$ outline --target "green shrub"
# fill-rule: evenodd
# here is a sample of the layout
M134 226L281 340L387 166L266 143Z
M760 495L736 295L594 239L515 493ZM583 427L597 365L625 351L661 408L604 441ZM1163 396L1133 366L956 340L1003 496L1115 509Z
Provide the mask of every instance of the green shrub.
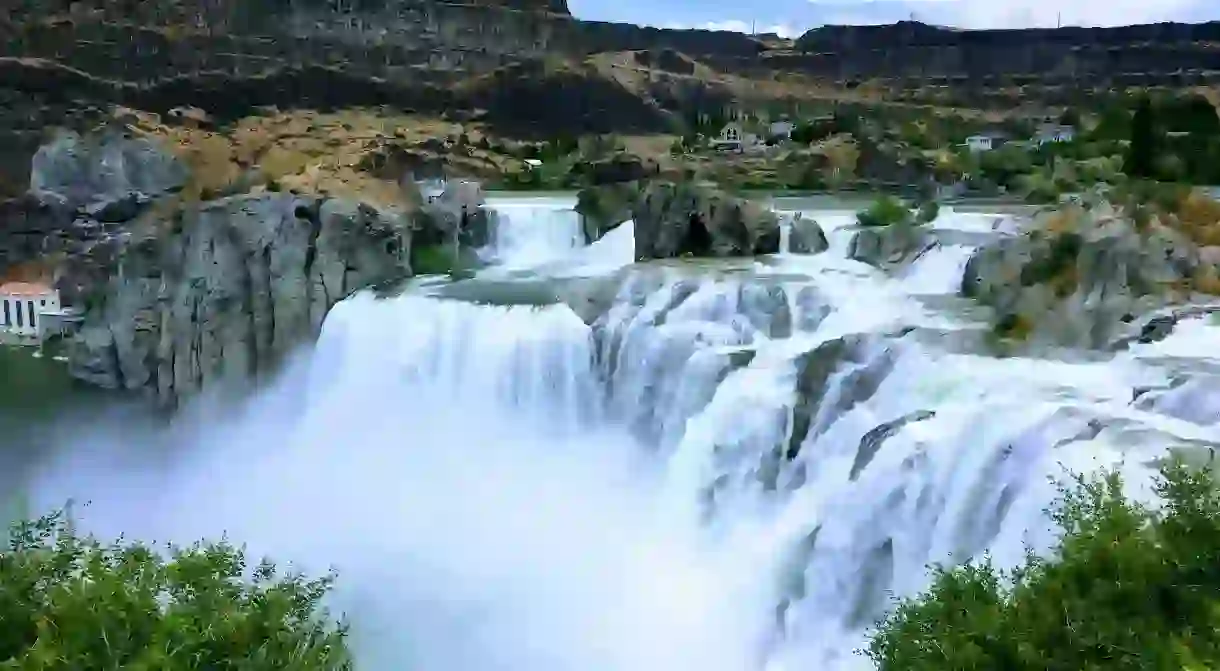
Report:
M6 546L0 549L0 668L58 671L234 669L315 671L353 668L346 644L347 626L332 621L320 603L334 581L334 574L315 580L278 574L274 565L264 562L249 573L243 550L222 542L171 549L164 555L138 543L104 544L94 538L77 536L62 514L55 514L12 526Z
M939 216L940 210L939 203L933 200L928 200L921 203L918 208L915 217L916 223L923 224L931 223Z
M936 572L931 589L917 598L905 600L880 624L866 651L881 671L953 671L1004 669L1049 671L1118 670L1142 671L1214 669L1220 662L1220 495L1210 465L1197 470L1174 458L1163 466L1155 488L1166 504L1157 510L1125 498L1117 475L1077 480L1077 487L1065 489L1052 515L1065 533L1055 549L1044 559L1030 555L1022 566L1008 574L998 571L988 562Z
M437 244L435 245L413 245L411 249L411 267L414 275L440 275L449 274L457 270L458 260L456 251L451 245Z
M857 213L857 222L862 226L873 227L886 226L912 222L912 212L899 200L891 196L881 196L870 207Z

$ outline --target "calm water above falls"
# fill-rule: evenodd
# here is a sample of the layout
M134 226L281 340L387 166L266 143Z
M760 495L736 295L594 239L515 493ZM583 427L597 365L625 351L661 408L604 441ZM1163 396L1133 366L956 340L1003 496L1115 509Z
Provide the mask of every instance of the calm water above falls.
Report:
M237 409L200 404L168 427L95 413L42 435L43 450L5 483L41 508L86 498L85 523L99 533L185 541L224 533L316 572L334 564L342 574L335 604L351 615L361 668L438 671L772 671L868 668L854 652L891 591L910 593L925 586L925 565L992 552L1002 564L1053 538L1041 511L1055 492L1047 477L1119 463L1138 486L1151 460L1183 441L1216 441L1220 403L1215 325L1187 323L1170 339L1104 360L1057 361L986 357L967 345L981 325L953 294L971 247L953 244L932 251L894 278L844 258L850 211L813 211L833 243L826 254L737 261L633 265L630 226L583 247L570 198L504 199L491 257L499 264L467 283L464 296L496 291L495 304L440 298L437 285L422 283L393 299L355 296L332 310L316 349L303 353L277 383ZM617 276L618 296L592 329L565 306L502 298L506 286ZM819 346L838 357L819 402L798 394L806 354ZM935 226L990 231L991 214L947 212ZM1133 389L1154 389L1132 403Z

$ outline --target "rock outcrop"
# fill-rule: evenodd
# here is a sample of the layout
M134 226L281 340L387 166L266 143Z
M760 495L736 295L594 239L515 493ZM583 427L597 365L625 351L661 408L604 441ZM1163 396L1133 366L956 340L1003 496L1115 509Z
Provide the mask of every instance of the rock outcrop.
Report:
M104 388L150 391L160 403L168 406L218 380L255 378L271 371L292 348L315 337L328 310L341 299L363 288L409 273L410 222L406 216L343 200L268 193L234 196L176 212L167 219L149 218L127 241L119 253L112 278L91 310L70 351L70 370L75 377Z
M635 257L637 261L683 257L727 257L779 253L781 232L778 216L767 208L701 183L653 180L641 183L630 182L586 189L579 194L577 210L584 217L586 234L592 239L629 218L635 222Z
M814 220L797 213L790 219L789 247L786 251L798 254L815 254L829 249L829 243L824 232L819 224Z
M851 334L822 343L812 350L797 357L797 402L793 410L793 421L790 439L786 449L786 458L795 459L806 439L818 436L833 422L857 404L865 401L873 395L893 368L896 360L895 346L888 335Z
M51 194L73 207L85 207L104 220L128 220L134 217L113 211L127 209L126 201L136 198L147 198L179 189L186 183L188 172L184 164L151 140L127 136L119 132L107 132L87 137L67 131L39 149L32 159L30 191L36 194Z
M0 203L0 273L11 267L60 257L64 262L56 269L56 284L66 302L78 303L88 288L107 276L105 268L122 232L156 197L181 189L188 175L184 164L153 142L112 129L86 137L66 131L38 149L32 161L29 182L31 188L26 194Z
M886 226L859 227L849 242L848 251L849 258L886 270L892 270L908 263L937 245L936 237L928 227L910 223L899 223Z
M1199 272L1203 270L1197 245L1183 233L1154 220L1142 226L1104 202L1088 210L1076 207L1050 214L1022 235L1005 237L979 250L966 265L960 293L992 307L997 313L997 330L1003 335L1041 340L1057 344L1103 348L1116 339L1130 339L1130 331L1142 329L1138 317L1165 305L1189 299Z

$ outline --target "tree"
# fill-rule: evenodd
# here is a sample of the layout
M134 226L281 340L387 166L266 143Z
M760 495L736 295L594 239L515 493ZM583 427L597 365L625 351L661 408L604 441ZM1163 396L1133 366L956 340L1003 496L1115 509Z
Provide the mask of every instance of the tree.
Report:
M1125 498L1121 481L1116 474L1077 480L1075 488L1065 489L1052 515L1065 534L1047 558L1030 555L1022 566L1008 574L996 570L988 561L953 569L938 569L929 592L902 602L879 626L866 651L881 671L965 671L972 668L1053 671L1109 670L1152 671L1215 669L1220 661L1220 493L1211 466L1196 470L1173 458L1164 466L1154 488L1166 504L1159 511Z
M331 621L320 603L334 581L334 574L311 581L295 575L279 575L274 565L264 561L247 577L247 560L242 550L226 543L197 544L160 553L138 543L105 543L76 535L62 512L12 526L7 545L0 550L0 668L38 669L47 671L158 670L224 669L326 671L352 668L346 645L347 625Z
M1138 103L1131 124L1130 144L1127 151L1124 162L1124 170L1129 176L1141 178L1151 178L1155 175L1156 135L1151 101L1146 97L1142 97Z

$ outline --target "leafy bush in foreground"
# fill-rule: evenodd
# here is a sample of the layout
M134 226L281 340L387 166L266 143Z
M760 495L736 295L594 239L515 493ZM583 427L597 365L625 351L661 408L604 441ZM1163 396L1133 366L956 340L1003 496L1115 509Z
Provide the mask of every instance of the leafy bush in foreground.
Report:
M206 669L280 670L305 671L351 669L344 624L332 622L320 602L333 583L334 575L312 580L278 575L274 566L264 561L249 574L243 550L222 542L171 549L166 557L137 543L104 544L91 537L78 537L61 513L13 526L6 545L0 549L0 669L87 671L121 669L137 671Z
M866 652L882 671L945 671L988 670L1088 671L1092 670L1191 671L1220 668L1220 497L1211 468L1196 470L1174 461L1163 468L1155 489L1165 501L1164 510L1153 510L1124 498L1118 476L1078 481L1079 488L1065 491L1053 515L1066 534L1048 558L1028 557L1024 565L1010 574L999 573L988 563L938 571L929 592L904 602L879 626Z

